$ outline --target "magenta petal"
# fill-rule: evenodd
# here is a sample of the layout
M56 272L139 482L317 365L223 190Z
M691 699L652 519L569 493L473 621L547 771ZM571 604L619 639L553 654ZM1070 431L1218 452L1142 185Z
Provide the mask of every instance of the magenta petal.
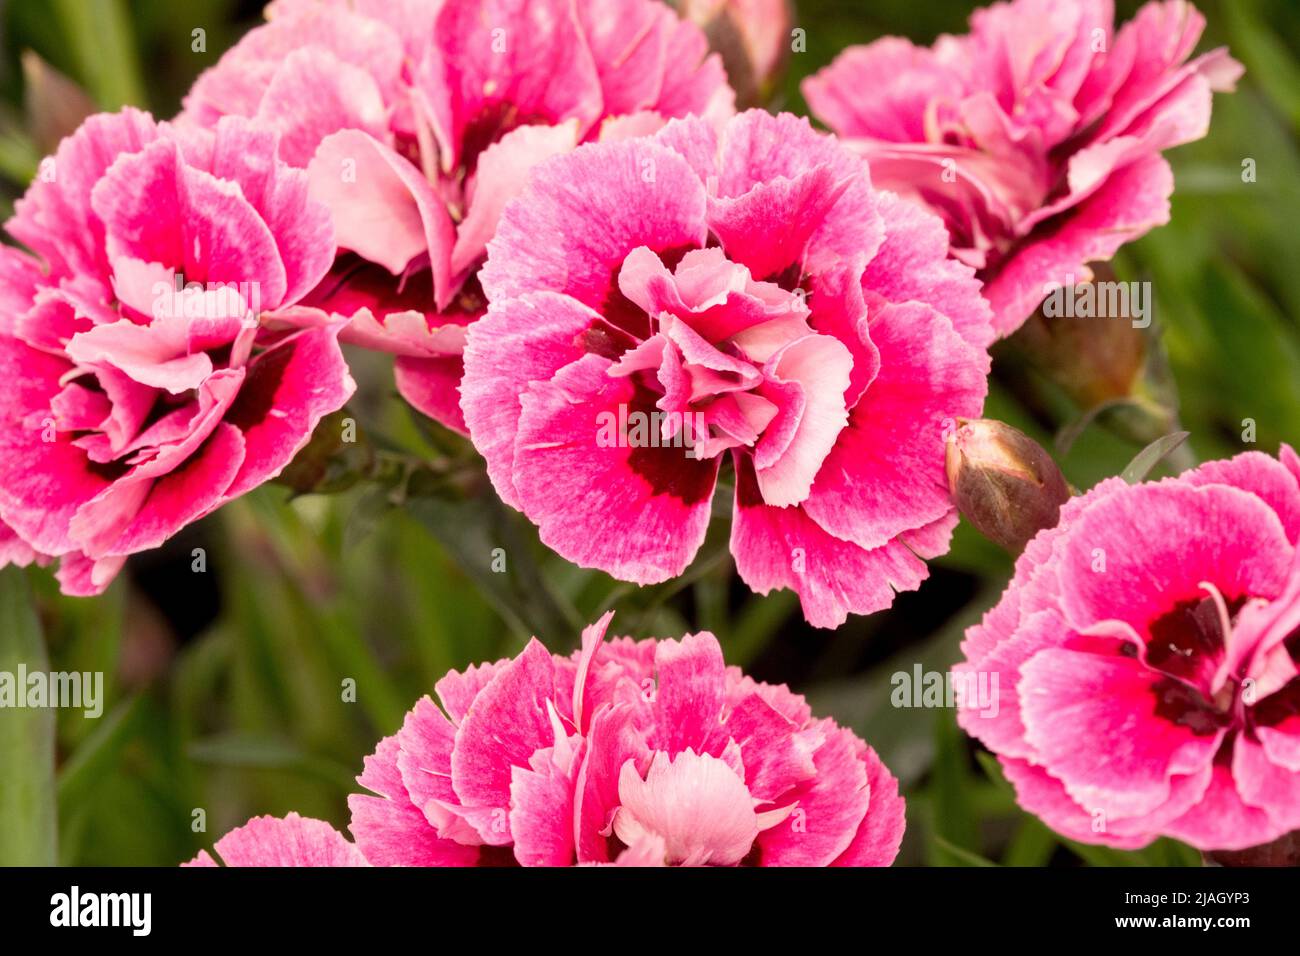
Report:
M92 192L119 156L136 153L159 136L157 128L149 114L129 108L115 114L100 114L91 117L71 136L63 141L53 159L55 176L38 176L22 199L15 203L15 216L5 225L10 234L42 257L55 275L105 276L109 272L104 250L104 225L90 201Z
M486 463L488 475L502 500L515 507L520 507L513 480L515 437L522 411L520 398L531 382L548 381L560 369L583 355L577 341L579 334L601 318L598 314L568 297L542 293L492 304L487 315L471 326L464 355L465 371L461 392L461 407L466 425Z
M715 637L707 632L684 636L680 641L666 640L659 642L656 648L655 663L657 688L653 706L655 732L649 743L653 749L663 751L673 756L689 748L698 754L719 753L725 738L721 733L724 664L721 649Z
M1027 738L1040 761L1050 766L1072 796L1091 811L1098 810L1114 816L1133 816L1150 812L1169 799L1171 774L1191 774L1210 764L1222 734L1199 735L1155 713L1159 677L1134 658L1109 657L1061 649L1046 649L1029 659L1021 668L1022 680L1018 688ZM1096 736L1083 741L1073 729L1080 726L1095 728ZM1110 742L1123 737L1126 746L1116 749Z
M324 821L301 817L295 812L283 818L266 816L253 818L244 825L228 833L216 842L215 850L225 865L245 867L354 867L369 865L358 849Z
M941 518L952 509L943 467L944 427L960 417L978 417L987 387L988 355L964 342L946 318L920 303L886 304L871 314L870 335L880 357L880 372L851 413L850 420L827 457L803 509L827 530L866 548L881 547L897 535Z
M814 755L817 776L794 792L798 802L793 815L758 837L762 864L769 866L828 866L851 847L867 814L871 798L866 765L858 754L858 739L848 730L835 727L832 722L823 720L804 733L824 735L824 740Z
M636 406L636 391L629 381L608 377L609 360L588 354L560 371L551 382L536 382L523 394L514 461L514 476L523 511L538 525L544 543L580 566L600 568L620 578L646 584L669 579L684 571L703 541L709 517L718 460L701 461L686 454L692 449L681 447L624 447L603 440L623 409Z
M16 533L38 551L56 556L77 547L68 534L70 522L77 509L103 491L109 482L64 435L51 442L42 440L47 427L39 416L32 422L28 417L47 408L61 390L59 379L70 367L67 362L31 348L14 339L0 335L0 377L6 384L0 396L0 489L0 516Z
M749 587L762 595L777 587L797 591L806 618L812 626L834 628L844 623L849 613L869 613L891 606L895 591L916 589L928 574L925 565L898 539L870 551L829 534L807 514L803 506L776 508L762 504L751 474L738 463L738 485L730 546L739 574Z
M311 197L331 210L338 247L349 249L399 276L416 257L428 254L438 309L445 308L452 296L450 258L454 240L453 226L443 203L438 199L422 173L389 147L358 130L342 130L324 139L307 168Z
M1173 177L1167 162L1157 154L1132 163L1114 174L1088 200L1081 204L1061 227L1040 240L1032 239L987 282L984 292L994 312L994 328L1003 336L1019 325L1023 317L1034 310L1051 288L1064 286L1071 275L1081 279L1086 276L1085 263L1109 260L1120 246L1169 220L1168 200L1173 190Z
M889 771L872 748L859 741L859 754L865 765L868 780L869 798L867 813L849 847L833 861L832 866L888 866L894 861L900 847L905 827L905 803L899 792L899 782Z
M510 791L510 830L514 835L514 856L523 866L565 866L575 862L575 778L581 763L581 743L577 744L577 753L568 743L539 751L531 759L529 768L513 767Z
M122 157L94 187L91 204L105 225L107 251L112 260L124 255L145 262L157 262L184 273L187 281L241 283L257 282L263 307L270 309L282 304L287 288L287 273L272 231L236 184L185 164L178 144L162 139L131 155Z
M550 291L566 293L586 305L600 310L611 290L613 277L629 252L643 244L654 251L701 247L705 239L705 186L678 154L652 141L640 140L626 143L592 144L562 159L551 160L536 167L522 196L505 209L479 280L492 303L533 292Z
M320 418L340 408L356 389L337 343L336 327L299 332L258 356L248 365L248 374L227 419L244 433L245 461L226 494L231 499L277 475L309 439Z
M381 89L369 70L341 61L321 48L305 48L290 53L278 67L258 105L255 117L280 133L279 155L292 166L306 168L323 139L339 130L357 130L383 141L387 134L388 112Z
M497 671L479 694L457 730L451 764L452 784L462 804L505 813L510 805L511 767L528 767L532 754L556 743L548 714L554 691L554 671L551 657L537 640L533 638L520 656ZM483 833L485 840L497 844L509 842L509 833Z
M495 233L501 214L507 203L521 193L532 170L545 159L571 151L578 143L577 123L573 121L555 126L524 126L510 132L485 150L476 167L467 214L459 227L451 259L451 274L458 275L470 268L485 254L487 243Z

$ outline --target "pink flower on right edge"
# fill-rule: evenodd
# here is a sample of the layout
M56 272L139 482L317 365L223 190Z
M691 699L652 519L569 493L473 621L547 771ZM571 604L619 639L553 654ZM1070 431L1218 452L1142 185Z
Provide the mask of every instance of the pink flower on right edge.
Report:
M1205 465L1175 478L1134 486L1112 478L1063 506L1059 525L1031 540L1000 603L965 636L965 661L957 670L1000 690L996 708L961 707L958 722L997 755L1023 807L1069 838L1123 848L1138 848L1163 835L1205 850L1237 850L1264 844L1300 827L1300 467L1300 458L1285 444L1277 459L1255 451Z
M1014 0L974 12L969 35L941 37L932 48L918 48L903 38L889 37L844 51L828 68L804 81L803 91L813 113L869 160L876 183L923 203L946 219L954 256L978 269L1001 337L1015 331L1053 288L1088 280L1088 262L1110 259L1123 244L1168 221L1174 175L1160 151L1204 137L1210 122L1212 91L1231 91L1243 68L1221 48L1187 62L1206 24L1200 12L1183 0L1148 3L1115 33L1111 0Z
M612 612L584 631L581 648L570 655L552 655L535 639L516 657L448 673L435 687L440 704L425 696L409 713L400 731L380 742L357 781L371 793L350 796L352 844L322 820L256 818L217 841L215 849L227 865L374 866L556 866L614 864L625 866L889 866L898 852L906 820L897 781L866 742L832 720L814 718L805 699L784 687L760 683L725 665L719 642L708 632L671 640L604 639ZM203 851L189 865L214 865Z
M704 541L720 469L729 459L736 479L730 546L740 577L759 594L784 587L798 592L807 621L824 628L892 605L896 591L915 590L926 576L925 560L946 552L956 519L944 475L944 435L956 418L979 416L987 386L990 316L970 268L948 257L943 224L926 210L872 187L866 164L801 118L749 110L718 130L699 119L674 120L653 138L588 145L538 166L523 193L506 208L481 275L490 310L469 328L460 407L499 496L535 523L545 544L569 560L644 585L681 575Z

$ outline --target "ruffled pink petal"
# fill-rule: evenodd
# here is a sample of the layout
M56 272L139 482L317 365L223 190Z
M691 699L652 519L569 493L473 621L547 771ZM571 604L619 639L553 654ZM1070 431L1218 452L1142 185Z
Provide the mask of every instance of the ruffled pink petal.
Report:
M844 623L849 612L863 614L886 608L893 603L895 591L915 590L928 574L925 565L897 538L874 550L866 550L850 542L834 537L808 516L803 507L775 508L764 505L748 466L737 461L737 491L730 545L739 575L751 589L763 595L775 588L787 588L798 592L806 620L814 626L834 628Z
M689 457L687 447L624 447L601 440L618 420L619 410L643 406L629 380L608 377L609 359L588 354L560 371L550 382L535 382L522 396L522 408L516 440L513 476L523 510L538 527L544 543L579 566L600 568L620 578L645 584L661 582L682 573L704 540L718 463Z
M597 313L566 296L541 293L492 304L487 315L471 326L464 355L465 370L460 403L466 425L486 463L488 475L502 500L518 509L521 503L513 481L515 438L522 410L520 398L530 383L549 381L558 370L583 356L578 336L601 318Z
M880 371L851 413L848 427L841 431L803 507L809 516L829 532L869 549L882 547L899 534L940 519L952 509L943 467L945 428L958 418L979 416L987 386L988 354L965 343L945 317L919 303L884 304L870 317L869 334L879 354Z
M452 786L462 804L501 814L507 813L510 805L511 767L528 767L532 754L556 743L548 711L554 692L554 671L551 657L534 638L519 657L497 671L477 697L457 729L451 763ZM497 828L478 826L485 842L502 845L510 842L510 834Z
M1022 679L1018 688L1026 738L1040 761L1061 779L1070 795L1083 805L1119 817L1149 813L1170 799L1170 776L1191 774L1211 764L1223 733L1201 735L1157 713L1162 677L1135 658L1104 656L1061 649L1040 650L1021 667ZM1095 731L1083 738L1075 730L1083 725ZM1115 747L1113 741L1123 739L1124 747Z
M1086 262L1109 260L1123 244L1168 221L1173 179L1168 163L1157 154L1135 161L1113 175L1058 228L1037 239L1032 234L1020 251L1013 255L985 285L984 293L994 312L994 329L1002 336L1015 329L1052 289L1066 285L1069 276L1087 277Z
M866 765L858 753L859 742L852 732L835 726L831 721L822 721L803 733L823 738L814 755L817 776L790 795L797 803L794 812L783 821L759 836L760 862L766 866L826 866L832 864L853 845L869 807L871 797Z
M325 137L307 168L312 199L330 208L338 245L382 266L395 275L401 275L416 257L428 256L438 308L445 308L452 295L450 258L455 238L450 217L421 172L383 143L358 130L344 130Z
M74 134L63 141L44 174L39 173L24 197L15 203L15 216L5 225L9 233L44 259L54 276L104 276L108 274L104 226L98 213L91 205L91 192L120 155L136 153L158 137L158 128L148 114L129 108L115 114L99 114L86 120Z
M245 445L245 461L226 493L229 500L278 475L310 438L321 417L339 409L356 389L337 343L336 327L298 332L257 357L248 365L248 374L226 419L242 431Z
M642 245L656 251L702 247L706 238L704 185L679 155L655 142L595 143L560 160L554 159L537 166L521 198L505 209L479 278L490 302L499 303L516 296L543 291L562 292L601 312L615 286L614 277L629 252Z
M867 813L848 848L832 862L831 866L890 866L898 854L905 828L905 803L899 792L899 782L888 770L873 749L857 740L859 755L865 765L869 794Z
M744 782L723 760L707 755L698 755L688 749L672 757L661 751L654 756L644 780L631 760L624 764L619 777L620 806L614 817L614 831L625 844L635 847L648 837L657 836L664 841L667 862L683 865L736 865L748 854L759 831L759 820Z
M256 817L228 833L216 842L215 850L225 865L243 867L357 867L369 865L358 849L324 821L301 817L295 812L281 818L268 816ZM193 863L207 866L211 858L202 852Z

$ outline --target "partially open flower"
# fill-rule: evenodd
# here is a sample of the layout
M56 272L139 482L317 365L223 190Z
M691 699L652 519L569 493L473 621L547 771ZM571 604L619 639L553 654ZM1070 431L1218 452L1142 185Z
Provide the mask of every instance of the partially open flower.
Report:
M957 508L980 532L1016 556L1039 531L1056 525L1061 505L1070 498L1070 489L1056 463L1044 449L1019 430L995 420L982 419L973 421L959 421L947 444L945 465L950 490Z
M814 114L869 159L876 182L925 204L946 220L954 256L978 269L994 313L994 328L1004 337L1021 325L1050 289L1088 277L1087 262L1109 259L1121 245L1168 221L1173 174L1161 151L1203 137L1209 128L1212 93L1232 90L1243 69L1222 47L1190 60L1206 21L1186 0L1148 2L1129 23L1115 31L1112 0L1016 0L976 10L969 35L940 37L931 48L918 47L900 37L888 37L844 51L828 68L804 81L803 92Z

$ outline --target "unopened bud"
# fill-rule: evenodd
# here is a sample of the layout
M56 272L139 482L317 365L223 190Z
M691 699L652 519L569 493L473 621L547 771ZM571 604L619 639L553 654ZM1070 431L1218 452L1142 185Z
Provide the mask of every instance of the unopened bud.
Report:
M770 97L783 70L790 51L793 14L790 0L678 0L678 7L683 17L697 24L705 33L712 49L720 54L730 84L737 94L737 105L741 107L760 105Z
M947 444L945 464L949 486L954 502L964 517L986 537L1017 556L1039 531L1056 525L1061 505L1070 498L1070 490L1058 466L1042 447L1017 429L995 420L961 420Z
M1015 335L1014 343L1083 410L1091 409L1101 404L1131 396L1139 386L1146 357L1152 304L1146 283L1120 283L1109 263L1099 262L1088 265L1091 276L1074 286L1055 291L1044 302Z
M36 145L42 154L53 153L63 138L72 134L87 117L98 111L96 104L77 84L56 70L33 51L23 51L21 62L25 85L25 104L28 128Z
M1270 843L1238 851L1210 851L1203 854L1208 863L1228 867L1300 867L1300 831L1294 831Z

